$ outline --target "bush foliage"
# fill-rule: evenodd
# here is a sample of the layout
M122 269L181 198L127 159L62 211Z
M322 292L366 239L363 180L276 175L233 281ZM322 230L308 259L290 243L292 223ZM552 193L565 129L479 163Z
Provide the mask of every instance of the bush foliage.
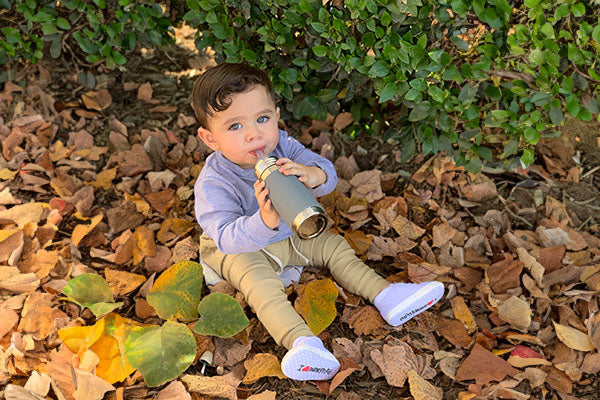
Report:
M50 56L58 57L67 37L73 37L90 63L104 61L109 67L126 63L124 55L138 44L160 45L171 39L171 25L182 21L199 30L197 48L213 47L219 61L236 62L244 61L267 70L281 99L284 113L297 119L305 116L321 119L344 110L350 111L356 122L347 132L351 137L361 133L381 134L400 143L404 161L410 160L416 151L427 154L445 151L459 164L478 172L484 160L511 167L530 165L534 159L533 146L543 137L552 136L567 114L585 121L591 121L598 112L597 94L600 81L600 11L596 0L530 0L518 1L496 0L287 0L258 1L240 0L191 0L170 3L168 9L151 2L96 0L92 1L72 0L57 2L29 0L0 0L19 24L0 29L0 64L18 56L34 61L42 56L43 42L50 42Z

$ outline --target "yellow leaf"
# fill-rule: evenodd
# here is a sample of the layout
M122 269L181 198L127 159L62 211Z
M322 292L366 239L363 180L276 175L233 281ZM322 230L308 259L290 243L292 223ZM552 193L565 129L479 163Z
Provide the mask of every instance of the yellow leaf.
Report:
M421 377L415 370L411 369L408 373L408 377L410 392L413 396L415 400L442 400L443 396L443 392L442 389L435 386L426 380Z
M14 221L21 229L25 225L30 222L38 223L46 216L50 206L46 203L36 202L29 203L15 206L6 210L0 211L0 219Z
M160 229L157 234L157 240L164 243L177 237L185 234L190 231L194 228L194 224L190 221L182 219L176 218L168 218L163 221ZM172 233L168 235L171 231Z
M88 350L103 334L105 326L105 321L103 317L93 326L85 327L87 326L80 326L64 328L58 331L59 338L63 341L72 352L77 353L81 360L86 350Z
M13 229L6 229L0 230L0 243L19 231L18 227Z
M554 326L558 337L565 345L572 349L582 351L590 351L595 350L587 334L578 330L574 328L559 324L553 321Z
M53 162L56 162L62 159L67 159L70 155L72 152L74 148L74 146L69 147L65 147L61 141L58 141L52 145L50 149L50 156Z
M152 257L156 256L156 245L154 239L154 232L148 228L144 226L139 226L134 233L136 240L136 244L133 248L133 264L137 265L141 262L144 257Z
M459 296L456 296L450 301L455 318L459 320L464 324L467 329L469 333L473 333L477 328L474 318L472 314L468 308L463 298Z
M106 268L104 271L106 280L111 288L113 293L118 296L130 293L146 281L146 278L142 275L132 273L124 271L117 270Z
M282 379L286 378L281 369L279 361L275 355L268 353L259 353L250 359L243 362L247 372L242 381L245 384L251 384L263 377L272 376Z
M4 169L0 170L0 179L3 180L12 180L17 175L18 171L12 171L6 168L2 168Z
M309 327L316 336L333 322L337 314L335 304L338 294L338 290L334 283L329 279L313 281L305 285L295 302L294 307L297 311L306 321Z
M74 229L72 235L72 241L73 245L77 246L82 239L97 226L100 221L101 221L103 217L102 213L92 217L90 225L77 225Z
M101 188L105 190L109 190L111 186L112 182L116 178L117 167L110 169L104 170L97 174L97 179L94 181L85 184L91 185L97 188Z
M146 217L150 216L151 212L151 207L148 202L147 202L143 199L139 193L137 193L134 195L130 195L127 193L125 193L125 199L130 202L134 203L136 207L136 210L141 213Z

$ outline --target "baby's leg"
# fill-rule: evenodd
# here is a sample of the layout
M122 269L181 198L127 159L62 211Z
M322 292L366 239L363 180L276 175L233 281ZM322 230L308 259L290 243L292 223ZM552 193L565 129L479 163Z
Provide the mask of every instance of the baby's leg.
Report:
M243 294L247 302L252 308L261 322L276 342L290 349L295 339L300 336L312 335L311 330L295 310L288 299L282 282L265 254L261 252L226 255L222 271L224 278Z
M293 239L299 252L309 258L309 263L313 265L327 267L330 271L334 279L338 283L344 288L373 302L375 298L389 283L372 269L366 265L356 256L354 251L343 237L328 232L324 232L316 238L308 240L301 240L295 237Z

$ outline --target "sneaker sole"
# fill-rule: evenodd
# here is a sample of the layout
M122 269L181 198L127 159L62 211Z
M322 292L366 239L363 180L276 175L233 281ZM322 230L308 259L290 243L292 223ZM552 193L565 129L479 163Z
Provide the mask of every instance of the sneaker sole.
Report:
M298 346L288 351L282 360L281 367L284 375L291 379L298 380L328 380L334 377L339 369L340 364L336 358L330 353L319 349L311 348L304 346Z
M385 317L389 324L393 326L398 326L406 322L415 316L428 309L441 299L444 293L444 285L440 282L431 282L431 283L418 290L416 293L392 309Z

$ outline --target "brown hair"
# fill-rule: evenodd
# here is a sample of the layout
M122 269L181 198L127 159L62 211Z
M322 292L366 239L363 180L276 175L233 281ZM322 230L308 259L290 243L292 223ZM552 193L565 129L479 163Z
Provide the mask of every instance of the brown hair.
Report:
M213 116L214 112L225 111L231 104L231 95L248 91L258 85L264 87L274 101L274 97L272 85L267 75L263 70L253 67L246 63L233 64L225 63L206 70L194 83L191 96L191 104L199 124L203 128L208 129L207 120L209 116Z

